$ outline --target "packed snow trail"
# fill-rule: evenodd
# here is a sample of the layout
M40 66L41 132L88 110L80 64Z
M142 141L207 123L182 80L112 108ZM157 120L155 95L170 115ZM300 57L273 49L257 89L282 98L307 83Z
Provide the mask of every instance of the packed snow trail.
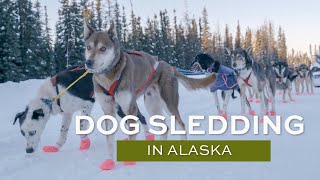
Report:
M296 114L304 117L305 133L298 136L291 136L283 130L281 135L277 135L273 132L269 135L253 135L252 130L244 136L231 135L229 130L222 135L207 135L187 136L191 140L227 140L231 139L246 140L252 139L271 140L271 162L197 162L177 162L169 163L150 162L146 163L138 162L136 166L125 167L119 162L113 171L99 171L99 164L105 160L106 150L106 138L96 130L90 135L91 141L90 151L84 152L79 151L80 138L75 133L75 125L74 116L66 145L57 153L45 153L41 151L42 146L54 144L58 138L61 120L61 116L55 116L50 119L42 136L40 146L35 154L25 154L26 141L20 132L19 125L12 126L15 115L24 109L29 100L33 98L43 80L30 80L19 83L10 82L0 85L1 112L0 141L0 180L11 180L43 179L50 180L71 179L86 180L90 179L137 180L145 179L160 180L170 179L181 180L255 180L298 180L302 179L313 180L319 179L320 175L319 167L320 159L320 137L319 133L320 123L318 110L320 103L320 89L315 89L315 96L308 95L294 96L297 102L286 104L280 104L280 96L277 96L276 110L278 114L286 118L290 115ZM188 115L217 115L212 95L209 91L187 91L183 86L179 86L180 98L180 110L183 120L187 124ZM230 102L228 110L236 115L240 112L239 93L238 98ZM103 114L97 103L91 116L96 119ZM137 102L143 114L147 115L142 98ZM123 133L117 132L115 139L122 139L126 137ZM259 111L259 105L252 103L254 110ZM202 123L202 129L207 129L207 120ZM169 139L179 139L179 136L169 135ZM137 139L143 139L144 134L140 133Z

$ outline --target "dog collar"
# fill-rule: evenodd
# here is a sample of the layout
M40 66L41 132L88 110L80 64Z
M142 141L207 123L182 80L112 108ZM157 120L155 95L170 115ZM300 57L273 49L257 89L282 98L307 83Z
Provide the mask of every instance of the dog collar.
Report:
M243 68L236 69L237 72L241 72L248 69L247 68L245 65Z
M44 98L40 98L41 101L49 107L51 113L52 110L52 107L53 101L49 99Z

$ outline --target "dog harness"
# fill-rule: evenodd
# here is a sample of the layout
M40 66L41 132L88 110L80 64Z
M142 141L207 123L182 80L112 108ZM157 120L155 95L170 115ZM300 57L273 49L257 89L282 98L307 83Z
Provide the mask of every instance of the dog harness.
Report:
M120 75L114 82L110 87L111 88L107 89L100 84L98 82L98 85L102 90L104 94L108 96L112 96L114 98L115 93L116 93L118 88L121 83L123 75L123 73L120 74ZM159 64L158 60L152 67L151 65L151 71L149 75L147 80L145 82L142 87L138 88L135 93L136 95L143 91L143 89L145 89L148 84L153 76ZM126 52L124 53L135 55L141 56L142 58L142 54L140 52L136 51L132 51L130 52Z
M84 70L85 68L86 67L77 66L75 67L70 68L65 71L63 71L51 77L51 83L54 88L55 86L56 94L58 95L60 94L58 86L59 82L57 79L57 76L61 73L63 73L71 71ZM46 99L41 99L42 101L43 102L49 106L51 111L52 109L52 100ZM61 105L60 98L57 98L56 100L61 112L63 112L62 107L61 109ZM92 96L93 96L93 94L89 95Z
M241 78L245 83L247 85L250 87L253 87L251 86L253 85L249 84L249 80L251 76L252 72L253 71L251 71L247 78L243 79L244 78Z
M235 71L232 69L226 66L222 65L220 65L219 69L217 72L217 79L214 84L210 87L210 91L212 92L216 92L218 90L229 90L239 86L238 85Z

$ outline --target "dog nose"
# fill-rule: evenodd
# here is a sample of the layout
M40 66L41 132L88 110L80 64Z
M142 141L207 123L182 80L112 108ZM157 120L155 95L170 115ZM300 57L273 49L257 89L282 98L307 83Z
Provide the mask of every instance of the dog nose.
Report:
M92 67L92 66L94 63L94 61L92 60L86 60L85 64L86 64L87 67Z
M231 64L234 66L232 67L236 67L236 63Z
M34 151L34 149L32 148L27 148L26 151L26 153L33 153Z

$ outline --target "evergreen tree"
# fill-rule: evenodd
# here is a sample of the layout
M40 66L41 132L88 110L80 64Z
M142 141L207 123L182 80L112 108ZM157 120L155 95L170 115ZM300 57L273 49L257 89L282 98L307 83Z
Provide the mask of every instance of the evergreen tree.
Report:
M7 81L16 81L16 82L20 80L23 67L21 58L20 53L19 35L18 22L17 6L13 1L9 0L0 1L0 43L0 83L3 83Z
M45 10L44 31L43 38L44 36L44 49L45 53L43 56L43 57L46 62L46 66L44 71L47 72L47 75L52 75L54 74L55 66L53 54L52 43L51 33L51 29L49 26L49 21L47 12L47 8L45 5L44 10Z
M103 26L102 10L102 6L101 1L103 0L95 0L95 10L96 18L95 16L96 25L96 29L100 31L102 30Z
M206 8L203 8L202 15L201 24L200 28L201 26L201 50L204 52L209 52L211 45L211 44L210 40L212 35L211 35L209 26L208 13Z
M250 28L248 26L245 34L245 39L243 44L243 48L248 49L248 48L252 47L252 33Z
M115 1L114 12L115 17L114 19L118 36L119 42L122 43L123 41L123 37L122 37L124 33L123 32L122 21L121 23L122 19L120 10L120 6L117 1Z
M236 35L235 40L235 48L241 48L241 30L240 25L238 20Z
M286 61L287 59L287 52L286 39L285 34L282 29L283 28L279 27L278 36L278 51L279 59L282 60Z
M72 27L71 23L70 14L69 0L62 0L61 2L60 0L61 6L59 10L59 18L57 23L56 24L56 37L54 47L54 56L56 67L56 72L62 71L63 70L67 68L69 64L70 50L72 43L71 37Z

